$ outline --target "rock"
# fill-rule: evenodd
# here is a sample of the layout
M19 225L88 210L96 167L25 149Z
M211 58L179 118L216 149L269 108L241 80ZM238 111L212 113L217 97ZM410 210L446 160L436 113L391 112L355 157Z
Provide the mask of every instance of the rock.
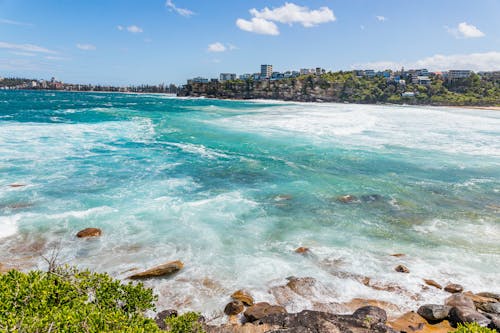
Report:
M481 293L477 293L476 295L489 298L496 299L498 303L499 301L500 303L500 294L493 293L489 292L479 292Z
M395 271L402 273L410 273L410 271L406 266L402 265L399 265L395 267Z
M443 288L440 284L433 280L429 279L424 279L424 281L427 285L432 286L439 289L443 289Z
M497 303L483 303L477 304L477 308L482 311L493 314L500 314L500 303L496 302Z
M479 305L477 304L488 303L495 303L498 301L494 298L491 298L478 295L473 293L469 291L463 293L464 295L465 296L469 298L474 302L477 307Z
M101 229L95 228L87 228L80 231L76 234L76 237L80 238L97 237L101 236L102 234L102 233Z
M354 318L369 322L370 326L371 326L378 323L385 323L387 320L387 316L386 312L382 309L378 307L372 306L367 306L357 309L352 315Z
M14 188L24 187L27 185L23 184L11 184L7 186Z
M358 198L355 196L351 195L344 195L346 196L341 196L337 198L337 202L338 201L342 203L346 203L344 204L356 202L358 201Z
M489 328L497 330L497 332L500 332L500 315L486 313L485 316L491 320L491 322L488 326Z
M422 306L418 309L417 313L425 319L430 323L436 323L441 321L447 318L451 307L447 306L432 304L427 304Z
M286 286L296 293L303 296L307 296L313 293L313 290L310 290L315 287L316 281L314 278L310 277L304 277L300 278L294 277L288 277L287 280L289 281Z
M387 323L387 326L391 327L397 331L401 332L412 333L447 333L453 331L452 327L448 321L443 321L438 324L432 325L428 323L425 319L418 314L412 311L405 314L393 321Z
M251 306L254 304L254 300L252 296L246 291L242 290L239 290L235 292L230 296L235 300L238 300L242 302L243 304L247 306Z
M293 252L301 254L306 254L310 253L310 249L306 247L300 247L298 248Z
M167 330L168 328L165 321L166 318L175 317L177 317L178 313L177 310L171 309L167 310L165 310L158 313L154 319L158 327L162 330Z
M184 266L181 261L172 261L152 268L147 270L130 276L129 279L145 279L149 278L158 277L168 276L173 274L181 270Z
M288 201L293 199L294 198L290 195L282 194L283 195L278 195L274 197L274 201L277 202Z
M254 322L270 315L282 313L286 313L286 309L284 307L276 305L271 305L266 302L261 302L253 305L246 309L244 313L245 318L250 322Z
M381 195L377 194L370 194L368 195L362 195L361 197L361 201L369 203L370 202L375 202L380 201L384 198Z
M461 285L457 284L449 284L443 289L446 291L450 293L461 293L463 291L463 287Z
M238 300L234 300L230 302L229 302L224 309L224 313L229 316L236 315L244 311L244 303Z
M402 253L394 253L396 254L392 254L389 256L398 257L403 257L406 255Z
M380 308L386 311L386 313L399 313L401 312L400 308L396 305L392 303L384 301L369 299L355 298L350 301L341 304L347 309L351 311L364 307L369 306Z
M471 308L467 307L452 307L449 313L449 319L453 326L455 326L459 323L468 323L475 322L484 327L488 326L491 322L491 320L485 316Z
M473 301L469 298L464 295L464 294L459 293L453 295L449 297L445 300L445 305L452 307L461 307L470 308L474 310L475 310L475 306Z

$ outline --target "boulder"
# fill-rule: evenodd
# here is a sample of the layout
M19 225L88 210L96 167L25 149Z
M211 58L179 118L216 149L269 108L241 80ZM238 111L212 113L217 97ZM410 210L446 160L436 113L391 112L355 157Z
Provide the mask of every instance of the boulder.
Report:
M443 288L440 284L433 280L429 279L424 279L424 281L427 285L432 286L438 289L443 289Z
M181 261L173 261L160 265L139 273L131 275L128 279L144 279L156 277L162 277L171 275L181 270L184 266Z
M480 304L487 303L497 303L497 301L495 298L491 298L478 295L473 293L469 291L465 292L463 294L470 299L475 303L476 307Z
M296 277L289 277L287 278L288 282L286 286L296 293L303 296L310 296L314 291L312 290L314 287L316 283L316 279L315 279L311 277L304 277L300 278Z
M491 320L490 324L488 326L489 328L497 330L497 332L500 332L500 315L487 313L484 315Z
M493 314L499 314L500 316L500 303L496 302L497 303L483 303L477 304L477 308L482 311Z
M476 295L489 298L496 299L498 303L499 301L500 303L500 294L488 292L479 292L481 293L477 293Z
M475 310L475 307L474 302L463 294L459 293L460 294L455 294L449 297L445 300L445 305L452 307L461 307L470 308L474 310Z
M355 196L351 195L345 195L337 198L337 202L338 201L345 204L350 203L357 202L358 200L359 199Z
M402 273L410 273L410 271L406 266L402 265L399 265L395 267L395 271Z
M432 323L436 323L441 321L447 318L451 307L442 305L431 304L427 304L422 306L417 310L417 313L429 322Z
M310 249L306 247L300 247L294 250L296 251L293 252L300 254L306 254L310 253Z
M253 305L246 309L244 315L248 322L253 322L259 320L270 315L284 313L286 313L286 309L284 307L276 305L271 305L266 302L261 302Z
M371 326L378 323L385 323L387 320L387 316L386 312L382 309L378 307L372 306L366 306L358 309L354 312L352 316L357 319L368 322Z
M158 327L162 330L167 330L168 328L165 321L166 318L175 317L177 317L178 313L177 310L171 309L167 310L165 310L158 313L155 317L155 319L154 319Z
M23 184L11 184L7 186L14 188L24 187L27 185Z
M463 287L461 285L457 284L447 284L449 285L445 286L444 290L450 293L461 293L463 291Z
M224 309L224 313L229 316L237 315L238 314L242 312L243 312L244 308L245 308L243 302L242 302L238 300L233 300L226 305Z
M97 237L101 236L102 234L102 230L98 228L85 228L87 229L80 230L76 235L76 237L80 238Z
M453 326L455 326L459 323L468 323L475 322L484 327L488 326L491 322L491 320L485 316L471 308L467 307L452 307L449 313L449 319Z
M425 319L418 314L412 311L405 314L393 321L388 322L387 326L391 327L399 332L416 333L447 333L453 331L452 326L446 320L434 325L429 324Z
M248 306L252 306L254 304L254 300L252 296L246 291L242 290L238 290L231 295L231 297L235 300L241 301L244 305Z

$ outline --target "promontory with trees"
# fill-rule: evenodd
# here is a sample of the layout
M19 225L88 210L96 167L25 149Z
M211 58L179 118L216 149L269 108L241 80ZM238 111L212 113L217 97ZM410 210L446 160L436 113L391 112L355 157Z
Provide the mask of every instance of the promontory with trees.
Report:
M292 77L257 79L250 77L244 79L224 80L189 80L177 94L181 96L238 99L272 99L292 101L315 102L366 103L419 104L443 106L500 106L500 72L490 72L476 73L469 71L455 71L467 74L456 77L451 77L441 73L431 73L427 76L421 76L413 74L402 75L395 79L391 71L379 72L383 75L360 75L358 71L322 72L313 74L299 75Z

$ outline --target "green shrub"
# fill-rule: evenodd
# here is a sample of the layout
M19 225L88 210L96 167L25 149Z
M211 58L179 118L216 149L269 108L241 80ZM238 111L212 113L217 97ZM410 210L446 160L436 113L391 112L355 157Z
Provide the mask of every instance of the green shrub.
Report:
M184 314L177 317L166 318L166 322L169 328L169 333L203 333L204 331L202 327L201 323L199 323L200 314L193 312L189 312Z
M463 325L458 323L457 330L454 331L454 333L496 333L496 331L485 327L481 327L479 324L475 323L467 323Z
M74 268L66 267L60 267L51 272L32 271L28 273L24 273L14 270L0 276L0 332L160 332L153 320L144 316L145 310L154 310L154 303L157 298L150 289L145 288L142 284L123 284L106 274L93 273L87 270L80 271Z

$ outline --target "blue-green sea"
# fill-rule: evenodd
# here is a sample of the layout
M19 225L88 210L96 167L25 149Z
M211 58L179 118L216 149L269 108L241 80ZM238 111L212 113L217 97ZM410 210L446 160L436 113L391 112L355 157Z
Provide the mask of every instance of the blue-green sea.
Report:
M159 307L201 311L216 316L223 308L232 292L241 288L249 289L257 300L284 303L290 311L316 307L317 303L344 302L356 297L386 300L407 309L422 303L442 302L446 292L424 287L423 278L433 279L442 284L456 282L473 291L500 291L500 111L428 107L298 103L175 98L171 96L99 93L0 91L0 263L25 269L46 267L43 257L57 251L59 262L86 267L125 279L132 272L172 260L182 260L186 268L171 278L146 281L160 296ZM315 277L322 287L283 302L274 287L284 285L288 276ZM86 227L100 227L104 234L98 239L77 239L74 234ZM363 276L380 286L397 286L389 290L363 285ZM397 273L393 268L400 263L410 268L410 274ZM310 248L312 254L304 256L293 251L301 246ZM349 194L356 199L346 204L338 198ZM389 256L401 252L405 257Z

